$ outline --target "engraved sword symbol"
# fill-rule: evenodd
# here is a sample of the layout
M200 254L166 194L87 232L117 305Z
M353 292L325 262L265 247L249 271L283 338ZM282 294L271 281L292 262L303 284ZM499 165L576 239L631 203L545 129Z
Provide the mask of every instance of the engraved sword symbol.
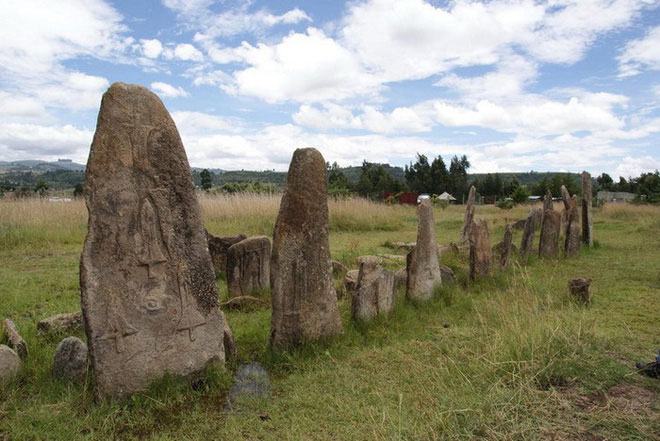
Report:
M110 323L111 331L104 334L99 338L102 340L109 340L114 339L115 343L115 349L117 353L122 353L125 347L124 346L123 339L126 337L137 333L138 331L130 325L122 318L118 316L114 316Z

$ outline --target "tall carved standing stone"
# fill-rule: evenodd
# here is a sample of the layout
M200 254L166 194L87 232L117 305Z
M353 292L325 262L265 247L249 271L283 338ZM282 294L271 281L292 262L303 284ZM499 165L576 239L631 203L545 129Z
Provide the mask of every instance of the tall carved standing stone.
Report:
M492 260L492 251L489 234L488 226L486 220L475 221L470 229L469 239L470 249L469 253L470 267L469 276L471 280L475 280L479 277L487 276L489 274Z
M270 240L264 236L258 236L245 239L229 247L227 251L227 260L226 264L227 272L227 284L230 297L249 295L260 290L267 289L270 285L270 265L271 247Z
M223 316L219 308L214 274L187 158L174 122L157 96L141 86L114 83L103 96L95 133L87 163L85 196L89 214L88 231L81 257L80 274L81 296L85 327L96 385L97 396L120 396L144 389L151 382L166 373L184 375L201 370L211 360L224 361L223 336Z
M520 254L523 258L529 256L532 252L534 244L534 239L536 227L538 221L541 217L541 208L536 208L531 210L525 222L521 243L520 250Z
M475 210L476 190L475 186L471 186L469 192L464 219L464 223L461 237L461 241L467 241L469 237L469 230L473 222Z
M541 230L539 246L539 257L557 257L559 250L559 242L561 221L561 217L560 213L551 209L546 211L543 220Z
M509 265L513 247L513 242L512 244L513 236L513 229L511 224L507 224L505 227L504 236L501 247L500 252L500 268L507 268Z
M581 175L582 189L582 198L581 202L582 206L582 240L585 245L589 246L593 246L592 211L592 183L590 174L584 170Z
M543 200L543 213L548 210L552 210L553 208L553 198L552 193L550 189L547 189L546 193Z
M423 301L432 298L434 286L441 283L441 274L438 257L433 210L430 200L422 200L417 208L418 222L417 242L415 247L407 254L407 275L406 294L409 299L417 301Z
M571 210L568 215L569 221L566 230L564 248L565 256L569 257L578 255L581 247L581 237L580 239L581 227L579 213L578 209L577 196L573 195L571 199Z
M312 148L304 148L295 150L288 172L286 187L275 226L270 270L272 301L271 346L276 347L286 347L341 333L341 322L337 305L337 298L333 283L328 234L329 229L325 162L320 152Z

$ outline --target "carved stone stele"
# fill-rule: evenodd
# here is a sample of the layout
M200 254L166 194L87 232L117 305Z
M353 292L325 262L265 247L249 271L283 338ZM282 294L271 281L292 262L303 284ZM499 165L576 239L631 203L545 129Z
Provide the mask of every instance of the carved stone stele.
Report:
M550 209L545 211L542 224L539 245L539 257L557 257L559 254L559 245L561 221L561 214L553 209Z
M271 321L271 347L278 348L298 345L311 341L341 333L342 329L333 279L329 245L329 219L327 197L326 164L320 152L312 148L301 148L294 152L287 176L287 180L274 231L270 269L271 277L272 316Z
M464 216L464 222L461 237L461 241L467 241L469 238L469 230L473 222L475 212L476 190L475 186L470 186L466 207L466 210Z
M103 95L96 128L87 165L85 181L85 197L89 214L88 231L81 258L80 275L82 308L97 397L122 396L146 388L149 383L165 374L186 375L202 369L212 360L224 362L223 333L223 316L219 308L214 274L187 158L174 122L158 97L141 86L115 83Z
M490 273L492 258L492 250L487 222L484 220L478 220L473 223L470 229L469 240L470 249L469 254L469 276L470 280L476 280L477 278L486 276Z
M592 186L591 175L584 170L581 175L582 193L581 205L582 209L582 240L585 245L591 247L593 243L592 196Z
M232 297L249 295L262 290L269 288L270 284L270 266L271 244L269 238L264 236L258 236L245 239L229 247L227 251L227 281L229 296Z
M406 295L408 299L415 301L424 301L430 299L433 295L434 287L440 284L442 277L439 264L437 243L435 231L435 225L433 211L430 200L426 199L421 201L417 208L418 222L418 226L416 246L408 253L406 265L407 271L407 276Z
M520 251L520 255L524 258L528 257L533 251L535 232L537 225L542 216L542 211L539 207L531 210L525 222L521 242Z

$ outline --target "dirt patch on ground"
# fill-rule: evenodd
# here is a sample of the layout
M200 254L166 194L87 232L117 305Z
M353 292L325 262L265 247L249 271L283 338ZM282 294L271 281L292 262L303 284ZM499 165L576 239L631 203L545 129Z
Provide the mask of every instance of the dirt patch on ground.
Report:
M612 410L621 413L628 413L640 415L651 415L654 411L654 405L656 398L655 392L633 384L622 383L612 387L605 392L601 391L586 395L577 395L574 401L576 406L588 412L597 411L605 411Z

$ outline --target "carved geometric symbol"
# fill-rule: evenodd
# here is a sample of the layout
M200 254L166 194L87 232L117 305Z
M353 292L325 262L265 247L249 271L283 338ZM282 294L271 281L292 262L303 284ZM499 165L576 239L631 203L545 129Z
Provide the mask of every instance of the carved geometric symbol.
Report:
M114 315L112 320L110 322L110 326L111 330L100 337L101 340L105 340L114 339L115 343L115 349L117 353L122 353L124 350L123 338L137 333L138 331L126 322L124 318L118 315Z

